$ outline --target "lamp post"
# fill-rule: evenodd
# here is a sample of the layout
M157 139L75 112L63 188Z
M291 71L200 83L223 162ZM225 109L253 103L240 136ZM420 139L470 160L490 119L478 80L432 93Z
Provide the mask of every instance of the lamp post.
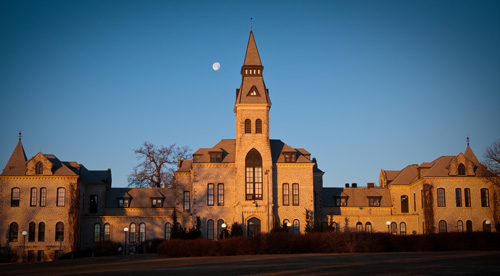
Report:
M486 220L485 222L486 226L486 232L491 232L491 227L490 229L491 225L490 227L491 221L490 220Z
M223 241L225 238L225 233L227 225L224 223L221 224L221 225L223 233Z
M391 233L390 230L390 226L391 222L390 221L386 221L386 224L388 228L388 233L390 234Z
M124 243L125 248L124 249L124 254L127 255L127 234L129 229L126 227L124 229L125 236Z
M290 232L291 226L292 224L288 221L286 225L287 227L287 232Z
M25 247L26 237L28 233L26 232L28 231L22 231L23 241L23 252L22 261L25 262Z

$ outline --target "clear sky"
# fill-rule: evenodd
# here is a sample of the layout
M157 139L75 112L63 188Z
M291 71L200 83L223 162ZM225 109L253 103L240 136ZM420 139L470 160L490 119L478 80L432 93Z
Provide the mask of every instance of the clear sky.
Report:
M378 182L380 169L399 170L408 165L431 161L442 155L455 155L466 150L466 136L471 137L471 147L481 161L486 147L500 137L500 1L91 1L1 1L0 6L0 169L4 168L18 140L18 132L22 131L22 140L28 159L40 152L55 154L61 161L76 161L91 169L112 169L114 187L127 186L127 177L137 163L133 150L146 141L159 145L177 144L195 149L214 146L220 139L235 138L235 117L233 112L235 93L241 82L240 70L243 63L252 17L254 34L264 68L264 77L273 105L270 112L270 136L296 148L303 147L312 153L324 173L324 186L342 186L346 183ZM217 61L222 65L219 71L213 71L212 64Z

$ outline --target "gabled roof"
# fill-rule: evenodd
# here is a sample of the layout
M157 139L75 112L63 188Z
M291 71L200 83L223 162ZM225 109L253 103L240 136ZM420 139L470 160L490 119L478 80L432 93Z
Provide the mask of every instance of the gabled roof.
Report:
M1 175L25 175L26 173L26 164L27 158L22 144L20 140L16 146Z
M339 197L347 197L347 205L344 207L369 207L369 197L381 197L380 203L380 207L391 207L392 205L390 194L390 190L382 188L323 188L323 205L326 207L336 207L335 203L335 199Z
M297 154L296 159L296 163L309 163L313 162L309 159L310 153L306 151L303 149L296 149L291 147L280 140L275 139L271 139L270 142L271 147L271 151L273 163L285 162L285 158L283 154L283 153L288 152L296 152ZM299 150L303 150L307 153L305 154L301 151Z
M222 158L221 163L235 163L235 157L236 139L224 139L211 148L201 148L196 151L193 155L194 156L193 161L195 163L206 163L210 162L210 152L218 152L222 151Z
M163 208L168 207L175 207L175 189L165 188L110 188L106 194L106 201L105 208L118 208L118 198L129 198L129 208L151 208L151 198L160 198L164 199L163 204Z

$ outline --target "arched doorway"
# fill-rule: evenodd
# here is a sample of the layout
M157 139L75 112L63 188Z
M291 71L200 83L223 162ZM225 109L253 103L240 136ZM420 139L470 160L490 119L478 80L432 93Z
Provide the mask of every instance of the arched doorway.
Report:
M252 219L249 219L247 224L248 226L248 231L247 235L250 237L260 234L261 230L261 222L259 219L255 218L250 218Z

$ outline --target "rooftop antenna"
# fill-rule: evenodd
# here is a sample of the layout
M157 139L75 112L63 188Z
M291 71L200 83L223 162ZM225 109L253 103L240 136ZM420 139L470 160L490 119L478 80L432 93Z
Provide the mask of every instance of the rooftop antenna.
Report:
M19 141L21 141L22 135L21 136L21 131L19 131Z
M252 17L250 18L251 22L251 31L252 29L252 22L253 18Z

